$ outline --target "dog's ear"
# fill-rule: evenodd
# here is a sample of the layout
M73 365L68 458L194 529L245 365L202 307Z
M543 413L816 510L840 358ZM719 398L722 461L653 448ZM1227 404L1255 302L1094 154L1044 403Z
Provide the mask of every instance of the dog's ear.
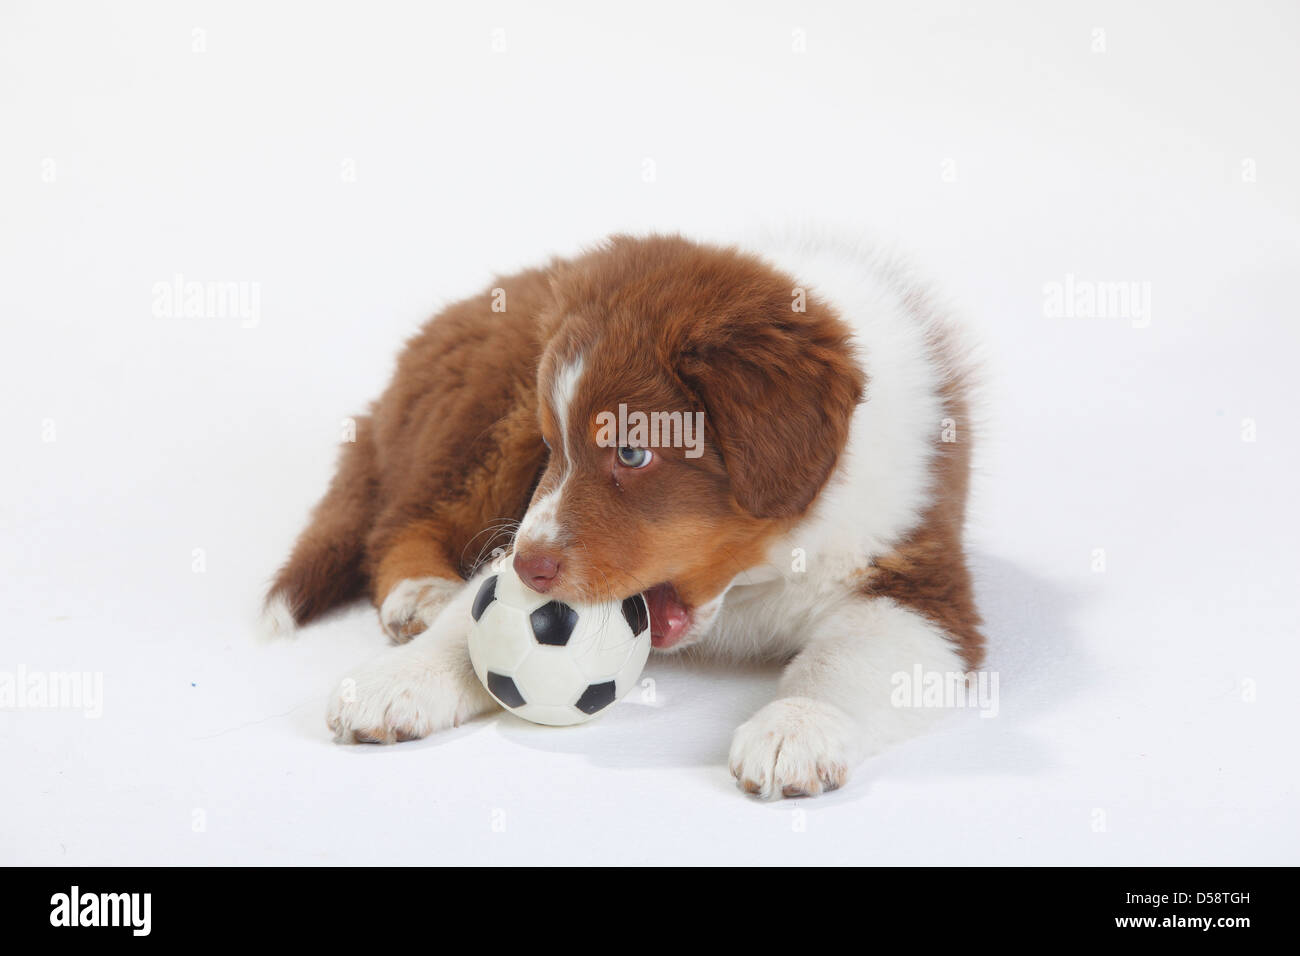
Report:
M810 302L806 313L792 313L788 309L699 324L679 347L676 373L705 410L706 430L721 451L736 502L746 511L759 518L787 518L804 513L830 477L847 440L851 416L864 391L864 376L855 359L846 328L835 316Z

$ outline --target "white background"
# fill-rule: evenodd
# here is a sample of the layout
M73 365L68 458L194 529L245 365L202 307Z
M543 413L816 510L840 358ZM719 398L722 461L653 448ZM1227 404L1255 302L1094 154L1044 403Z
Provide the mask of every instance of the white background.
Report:
M0 15L0 670L102 672L103 717L31 709L0 713L0 863L169 863L1297 863L1297 413L1300 19L1295 3L953 3L746 4L744 17L693 2L626 5L345 3L5 4ZM905 249L984 341L988 376L970 537L1001 699L996 720L958 712L938 731L862 766L847 789L820 799L760 805L736 792L724 766L731 730L773 694L775 675L652 665L656 702L627 701L588 727L555 731L496 716L429 740L388 748L335 746L323 723L325 696L340 676L386 646L371 608L359 606L274 647L250 639L260 593L329 478L343 417L361 412L386 382L399 344L443 303L479 289L493 272L536 262L616 230L714 231L791 220L846 225ZM153 286L175 277L259 283L259 322L155 316ZM1150 282L1152 321L1045 316L1043 286L1066 279Z

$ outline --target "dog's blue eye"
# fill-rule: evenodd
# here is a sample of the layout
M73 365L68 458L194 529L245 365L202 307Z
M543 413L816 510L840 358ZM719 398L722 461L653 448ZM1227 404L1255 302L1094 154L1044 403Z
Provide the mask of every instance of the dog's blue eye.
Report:
M636 469L642 468L649 464L652 458L652 454L648 449L623 446L618 448L616 454L619 463L625 467Z

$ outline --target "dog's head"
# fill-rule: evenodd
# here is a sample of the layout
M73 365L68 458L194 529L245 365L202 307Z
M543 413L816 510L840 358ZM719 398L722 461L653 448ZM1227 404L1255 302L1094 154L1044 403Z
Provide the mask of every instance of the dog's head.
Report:
M736 574L762 563L769 543L806 513L834 470L864 385L843 325L830 309L763 262L732 249L704 246L675 237L613 238L600 249L555 267L552 308L541 318L548 336L538 375L540 429L551 455L516 537L514 567L527 584L564 601L610 600L645 591L650 605L655 647L686 646L702 635L719 598Z

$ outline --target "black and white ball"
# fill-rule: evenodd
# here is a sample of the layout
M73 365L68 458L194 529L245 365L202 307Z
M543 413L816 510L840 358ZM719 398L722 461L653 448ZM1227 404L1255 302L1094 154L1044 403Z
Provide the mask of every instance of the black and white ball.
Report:
M530 589L519 579L508 561L503 561L480 585L471 610L474 621L469 637L469 651L475 673L495 699L514 714L538 724L569 725L587 721L603 712L637 683L651 648L650 617L645 599L640 595L604 604L562 604Z

